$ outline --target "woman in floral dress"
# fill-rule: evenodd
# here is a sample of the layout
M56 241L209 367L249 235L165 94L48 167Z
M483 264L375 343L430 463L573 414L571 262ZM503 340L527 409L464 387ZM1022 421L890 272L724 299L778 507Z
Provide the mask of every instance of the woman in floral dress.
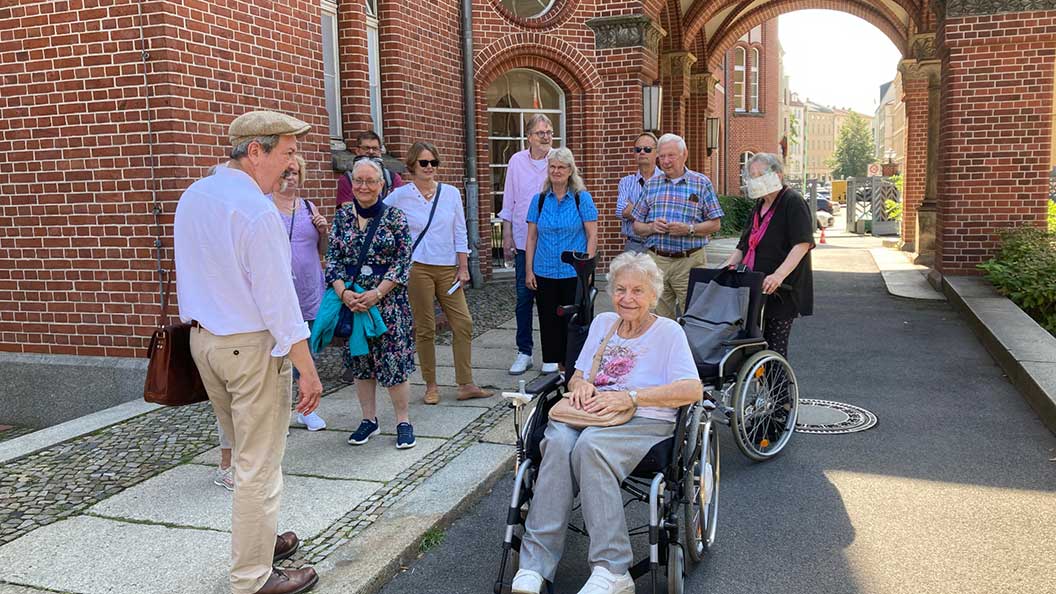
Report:
M381 431L376 416L376 388L379 383L388 389L396 415L397 449L413 448L416 443L409 417L409 394L408 375L414 371L413 320L406 287L411 263L411 240L405 215L399 209L386 207L379 199L384 177L380 162L368 158L355 161L352 173L353 207L338 209L332 226L327 257L326 280L352 312L365 312L376 306L388 331L375 338L367 338L369 354L354 357L344 350L345 364L355 378L357 396L361 406L363 419L359 427L347 440L351 445L362 445ZM377 227L363 264L359 266L359 253L373 223Z

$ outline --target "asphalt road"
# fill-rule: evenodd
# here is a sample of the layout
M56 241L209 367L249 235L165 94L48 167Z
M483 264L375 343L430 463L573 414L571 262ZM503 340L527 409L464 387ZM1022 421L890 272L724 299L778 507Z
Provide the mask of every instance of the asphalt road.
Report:
M817 594L962 593L1053 594L1056 582L1056 441L1009 383L970 330L948 304L899 300L889 296L862 239L835 238L815 252L816 315L797 322L792 332L791 357L801 385L801 397L834 400L863 407L877 414L880 424L868 431L847 435L823 436L797 434L779 460L752 465L737 451L726 428L722 428L722 475L718 543L689 577L685 592L726 594L788 592ZM490 593L496 576L506 507L513 482L510 476L446 531L444 540L387 584L383 594ZM576 593L588 575L585 538L570 533L555 592ZM631 525L643 523L644 505L631 512ZM648 578L637 582L637 592L649 592ZM637 542L638 554L645 554L645 543Z

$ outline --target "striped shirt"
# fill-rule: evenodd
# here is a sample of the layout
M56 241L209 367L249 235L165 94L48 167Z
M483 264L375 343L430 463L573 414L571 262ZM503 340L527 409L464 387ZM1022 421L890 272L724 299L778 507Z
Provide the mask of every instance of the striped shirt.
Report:
M621 231L625 237L639 241L644 242L643 238L638 237L633 230L633 221L623 217L623 210L630 204L637 204L643 193L645 181L639 170L634 173L623 177L618 184L618 193L616 205L616 216L621 222ZM661 170L657 166L650 179L663 175Z
M577 213L575 198L569 192L560 202L551 190L546 193L541 214L539 208L540 193L533 196L527 212L527 222L537 224L537 239L533 263L533 272L538 276L554 279L571 278L576 276L575 270L572 266L561 261L561 253L565 251L574 251L585 252L587 248L587 239L584 223L597 221L598 213L590 193L584 190L579 192L579 208Z
M637 202L632 212L634 219L640 222L649 223L661 217L668 222L676 222L694 224L720 218L724 215L710 180L703 174L686 169L682 177L672 180L665 175L656 176L647 182L644 188L642 199ZM645 238L647 247L667 252L679 253L702 247L708 243L707 236L674 236L656 233Z

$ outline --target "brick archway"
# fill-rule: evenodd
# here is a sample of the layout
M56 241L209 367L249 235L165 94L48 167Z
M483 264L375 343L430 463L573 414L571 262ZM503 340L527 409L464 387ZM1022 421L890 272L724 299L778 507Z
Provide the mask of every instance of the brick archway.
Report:
M733 12L720 27L713 38L707 41L707 63L709 70L719 69L723 54L743 35L755 27L786 13L809 9L828 9L847 13L860 18L875 26L888 37L899 51L905 56L908 52L908 33L902 30L896 16L885 7L880 8L867 0L777 0L759 6L733 19Z

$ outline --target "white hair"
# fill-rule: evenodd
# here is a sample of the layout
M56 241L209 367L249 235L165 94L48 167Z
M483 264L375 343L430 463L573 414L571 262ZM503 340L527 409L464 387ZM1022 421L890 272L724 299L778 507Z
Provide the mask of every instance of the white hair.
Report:
M609 264L607 291L612 298L614 292L617 278L621 275L631 273L639 275L646 280L654 292L653 301L651 307L655 306L663 289L663 272L650 255L643 253L637 253L628 251L618 255Z
M375 171L379 179L384 179L384 172L380 163L374 159L367 159L359 159L354 162L352 168L352 174L354 175L357 170L365 166L369 167Z
M556 149L552 149L548 154L548 162L555 161L564 164L569 167L571 173L568 182L568 190L573 194L580 192L585 190L585 185L580 174L573 155L570 149L563 147ZM541 189L543 195L552 190L552 183L548 174Z
M684 153L688 151L686 141L681 136L671 133L667 133L660 137L657 144L658 149L665 144L672 143L677 143L680 151Z
M759 152L753 155L748 162L746 168L746 176L753 164L760 163L765 166L764 174L771 172L778 174L783 174L783 167L781 158L775 154Z

